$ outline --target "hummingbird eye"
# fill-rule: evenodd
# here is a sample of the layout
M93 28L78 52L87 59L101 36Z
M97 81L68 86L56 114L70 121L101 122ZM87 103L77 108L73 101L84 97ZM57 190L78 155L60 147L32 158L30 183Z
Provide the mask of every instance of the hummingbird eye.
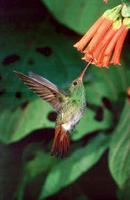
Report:
M74 81L73 84L74 86L77 85L77 81Z

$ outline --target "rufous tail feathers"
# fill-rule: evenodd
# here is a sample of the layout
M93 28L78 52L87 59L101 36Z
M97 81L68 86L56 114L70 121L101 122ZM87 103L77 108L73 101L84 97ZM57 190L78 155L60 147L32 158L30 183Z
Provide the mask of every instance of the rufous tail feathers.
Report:
M69 136L69 132L68 132L60 125L58 126L56 126L55 131L55 135L51 151L52 155L61 156L61 157L65 155L68 152L70 144Z

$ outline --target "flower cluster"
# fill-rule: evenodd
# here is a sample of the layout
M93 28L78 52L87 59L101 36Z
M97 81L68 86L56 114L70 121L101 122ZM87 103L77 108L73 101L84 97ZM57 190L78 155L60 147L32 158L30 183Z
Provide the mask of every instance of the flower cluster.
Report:
M123 5L118 5L120 6L117 6L112 9L106 11L94 24L88 31L81 39L81 40L74 45L74 47L76 47L78 51L82 52L85 55L82 59L88 62L90 62L94 64L99 67L107 67L111 64L115 65L120 64L120 57L125 39L127 34L130 27L130 18L128 17L123 17L121 13L121 12Z

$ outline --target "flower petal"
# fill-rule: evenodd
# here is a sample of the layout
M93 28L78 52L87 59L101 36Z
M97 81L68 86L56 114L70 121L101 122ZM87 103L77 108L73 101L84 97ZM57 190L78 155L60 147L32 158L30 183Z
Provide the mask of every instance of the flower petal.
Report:
M118 41L119 38L123 31L123 26L121 26L115 34L108 45L107 44L107 48L105 49L103 57L105 58L103 58L103 62L102 65L107 67L110 63L111 61L110 62L112 54L117 41Z
M111 62L112 63L116 65L116 64L120 64L120 57L122 50L125 39L129 29L127 28L129 27L123 26L123 30L122 33L118 39L116 44L115 47L113 55Z
M91 42L90 41L98 29L100 25L101 25L104 20L104 18L102 15L94 24L87 32L81 39L80 41L75 44L74 43L74 47L76 47L78 51L82 52L87 44L89 43L87 42Z
M111 26L113 22L113 21L106 18L104 18L104 20L102 24L101 25L92 39L88 46L84 52L87 52L92 53L95 49L100 41L101 41L103 37Z
M111 27L105 35L103 39L102 37L102 41L98 44L97 49L96 47L93 53L93 57L97 60L99 55L104 47L105 46L106 47L109 43L112 38L117 31L116 29L113 29Z

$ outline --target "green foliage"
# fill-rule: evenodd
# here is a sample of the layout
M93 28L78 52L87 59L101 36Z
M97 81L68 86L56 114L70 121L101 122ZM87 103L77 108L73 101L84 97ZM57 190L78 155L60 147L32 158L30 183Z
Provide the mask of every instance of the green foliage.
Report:
M58 21L62 23L68 27L79 33L83 33L94 23L96 19L102 15L105 10L113 7L121 3L121 1L119 0L113 1L109 1L109 4L107 5L103 4L103 1L101 0L91 0L93 1L85 0L65 0L59 1L61 0L50 1L46 0L42 0L42 2L44 2L47 7Z
M104 108L103 118L102 122L95 119L96 115L95 114L92 110L88 108L85 115L83 117L80 122L76 127L74 133L72 134L72 138L74 141L78 140L87 134L93 133L93 131L101 130L99 131L101 131L105 129L108 129L110 126L112 118L112 114L108 110ZM93 123L88 123L92 121L93 121Z
M19 29L17 29L18 23L7 24L0 23L1 29L1 38L0 43L1 53L0 57L1 61L0 72L2 78L1 81L1 87L4 95L1 96L0 109L4 109L8 108L15 109L17 105L21 105L22 101L23 103L30 98L32 101L32 92L29 92L23 84L14 73L13 70L21 71L27 73L30 71L40 74L56 83L56 84L60 84L60 87L66 87L72 79L74 79L81 70L82 64L79 59L78 54L72 47L72 41L63 34L59 33L56 33L55 29L48 24L47 22L38 24L37 23L29 24L27 29L23 27L27 25L25 22L24 26L19 26ZM18 92L21 92L21 95L17 95ZM33 95L33 100L37 97ZM64 46L63 40L66 44Z
M5 143L9 143L17 141L25 136L31 132L36 129L39 129L43 127L45 128L54 126L54 123L50 122L47 118L47 114L52 111L52 109L45 101L43 104L42 100L40 100L38 99L28 103L25 108L18 107L17 109L12 112L11 110L5 110L1 113L0 118L1 135L0 136L1 141ZM6 124L7 120L8 122L8 127Z
M26 146L25 150L24 148L23 159L23 175L21 178L17 192L15 196L16 196L16 199L20 200L24 199L24 195L26 187L29 184L34 180L37 179L35 178L42 175L42 181L52 167L56 162L56 159L55 159L48 153L44 151L41 144L37 144L33 143L33 144ZM36 189L33 194L37 196L37 191L39 190L36 186ZM39 183L38 186L39 188Z
M127 200L130 199L130 189L129 191L130 185L130 176L128 176L127 179L124 184L122 189L119 189L119 195L120 193L119 199Z
M124 99L125 93L125 92L130 84L130 78L129 80L130 74L130 70L127 69L124 60L122 62L122 66L120 67L111 66L109 69L100 69L100 73L99 70L99 69L95 67L92 67L91 72L91 76L92 82L86 90L87 96L88 101L95 104L100 104L102 100L102 97L107 97L111 100L117 102L121 101L120 102Z
M47 103L41 100L29 90L26 87L14 74L12 70L25 71L23 72L33 71L44 75L52 81L58 84L64 88L66 88L70 81L76 77L80 72L82 63L80 62L80 58L77 52L72 47L72 40L62 34L58 35L49 25L47 27L42 25L37 26L36 24L30 25L30 29L26 32L21 26L20 30L15 29L15 24L11 25L11 30L8 29L8 24L5 25L1 24L2 33L1 36L1 43L5 44L2 49L1 59L4 61L1 64L0 72L2 77L1 86L5 91L1 97L0 102L1 111L0 120L0 140L5 143L10 143L18 141L32 132L37 129L54 127L54 122L52 122L48 119L48 115L52 110L51 106ZM35 152L36 156L32 161L26 162L22 162L22 172L24 175L20 180L18 189L16 193L16 198L20 200L24 198L24 193L27 185L31 183L31 181L36 179L39 174L45 175L47 172L47 181L53 173L53 169L49 171L49 163L58 170L60 165L63 165L64 161L61 162L57 161L57 165L55 167L55 160L52 158L42 150ZM72 140L78 140L86 134L94 131L107 129L111 124L111 113L104 108L104 113L103 122L97 121L95 118L95 109L88 108L86 114L77 128ZM73 167L75 163L74 161L76 154L78 155L81 150L83 160L87 160L87 166L84 166L78 175L75 171L72 179L68 180L65 184L60 185L52 192L45 195L48 196L64 187L77 179L83 172L88 170L100 157L106 148L108 146L99 147L99 152L90 162L84 153L86 148L92 148L93 152L95 147L92 143L89 147L85 147L80 150L76 151L65 161L65 165ZM37 48L49 47L53 53L49 56L42 55L37 50ZM15 54L20 58L14 62L6 63L10 56ZM35 32L36 26L39 34L39 38L37 41L37 32ZM47 32L44 38L40 32ZM86 82L86 89L92 85ZM66 45L62 44L62 40L66 40ZM28 154L25 147L24 155ZM26 54L24 49L28 49L28 53ZM42 67L43 63L47 63L45 67ZM45 186L47 189L48 180ZM89 75L92 76L91 70ZM97 101L101 103L101 99ZM5 35L8 40L5 39ZM52 69L54 73L51 73ZM6 125L8 120L8 126ZM52 36L52 31L53 33L53 39ZM70 159L71 163L69 165ZM15 184L13 185L17 188Z
M30 71L37 73L57 84L60 88L65 89L69 86L70 82L78 76L84 65L81 59L81 55L72 47L78 37L75 33L68 34L70 30L65 28L53 21L47 12L47 17L44 21L40 19L34 22L33 20L13 21L7 20L0 22L0 30L1 34L0 41L0 57L1 61L0 66L0 139L0 199L8 200L8 196L12 200L24 200L29 189L31 194L31 198L41 200L53 195L64 188L68 188L70 184L77 182L77 179L95 165L107 149L109 150L109 164L110 172L117 184L119 192L119 199L130 200L130 194L129 190L130 184L130 150L129 146L130 142L130 104L127 99L126 91L130 83L130 69L128 64L130 61L129 54L130 44L125 45L122 60L122 66L118 67L111 66L110 69L100 69L94 66L90 66L86 73L84 80L86 93L87 105L86 113L71 136L71 147L70 152L66 158L61 159L55 158L50 155L50 143L49 132L45 133L47 128L52 130L50 135L54 135L54 129L55 123L48 118L49 114L54 111L48 103L39 99L33 92L28 90L24 84L18 78L13 71L15 70L27 73ZM42 0L55 18L67 27L79 33L84 33L103 12L107 9L117 5L121 1L111 1L106 5L101 1L94 0L90 1L86 0L72 0L54 1ZM43 137L36 141L39 136L39 130L45 130ZM83 193L81 197L77 197L74 199L88 199ZM94 139L87 139L92 136ZM34 132L38 135L35 136Z
M56 165L52 169L47 177L43 186L41 194L39 200L45 199L46 197L51 195L57 192L62 188L71 183L76 179L82 174L86 171L90 169L90 167L94 165L99 159L102 155L108 146L110 137L100 134L102 135L99 135L94 139L87 145L79 149L78 149L67 158L60 162Z
M120 188L124 190L127 187L128 180L130 177L130 167L129 169L130 163L130 105L128 101L126 101L123 111L121 115L120 120L116 129L114 132L112 140L110 146L109 161L109 165L111 173L113 177L119 186ZM129 196L130 198L130 194L129 192ZM125 188L124 187L125 185Z

